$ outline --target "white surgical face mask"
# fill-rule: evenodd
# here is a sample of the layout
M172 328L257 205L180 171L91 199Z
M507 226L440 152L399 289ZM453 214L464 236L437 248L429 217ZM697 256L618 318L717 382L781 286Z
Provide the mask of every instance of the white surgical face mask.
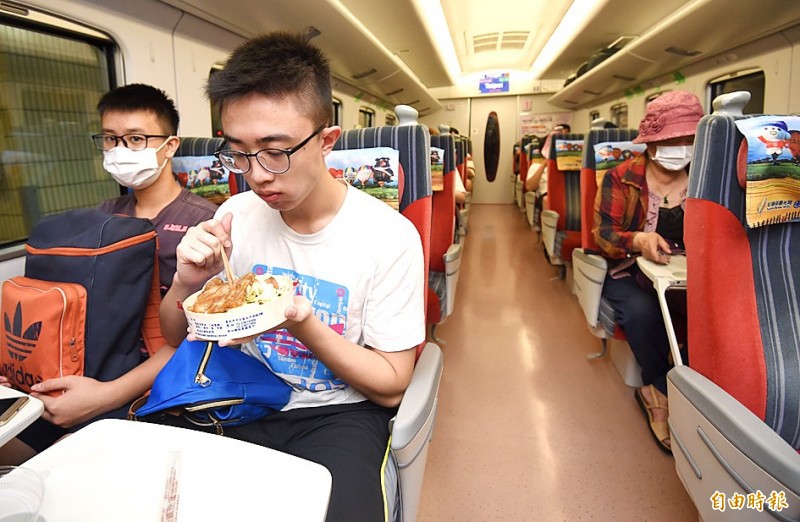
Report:
M132 189L145 189L155 182L166 164L168 158L159 166L156 153L168 142L169 138L157 148L147 148L137 151L131 150L123 145L118 146L103 152L104 156L103 167L119 184Z
M656 161L665 169L671 171L676 171L684 169L692 159L693 153L693 145L684 145L680 146L657 146L655 155L650 157Z

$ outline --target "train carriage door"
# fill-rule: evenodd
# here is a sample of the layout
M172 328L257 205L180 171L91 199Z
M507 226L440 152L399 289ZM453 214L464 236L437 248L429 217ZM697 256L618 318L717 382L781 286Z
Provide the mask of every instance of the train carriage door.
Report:
M513 204L513 184L514 180L512 160L509 154L504 154L518 138L516 129L517 115L517 97L509 96L502 97L472 98L471 104L469 132L468 137L472 138L473 148L472 154L476 170L474 182L472 203L507 204ZM484 135L488 117L491 112L497 113L500 130L499 160L496 178L493 182L489 182L484 171ZM460 129L463 134L467 135L467 131Z

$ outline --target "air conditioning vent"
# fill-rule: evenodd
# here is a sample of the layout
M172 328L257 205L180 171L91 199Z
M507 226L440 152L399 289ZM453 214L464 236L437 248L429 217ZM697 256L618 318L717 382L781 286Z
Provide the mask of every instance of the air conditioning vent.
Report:
M18 6L4 2L0 2L0 10L6 11L15 14L23 16L27 16L30 14L29 10L24 8L25 7Z
M680 56L689 57L696 56L703 53L701 51L695 50L689 50L672 46L671 46L667 48L666 47L665 51Z
M513 49L522 49L526 46L530 33L529 31L510 31L502 33L500 45L500 50Z
M496 32L492 33L486 33L474 35L472 40L473 48L473 53L478 53L486 51L492 51L496 50L499 39L499 33Z
M354 75L352 75L352 78L358 80L362 79L368 76L377 72L376 68L372 68L370 69Z
M485 51L508 50L516 50L523 49L527 46L530 35L530 31L507 31L503 32L483 33L472 35L472 52L476 54Z

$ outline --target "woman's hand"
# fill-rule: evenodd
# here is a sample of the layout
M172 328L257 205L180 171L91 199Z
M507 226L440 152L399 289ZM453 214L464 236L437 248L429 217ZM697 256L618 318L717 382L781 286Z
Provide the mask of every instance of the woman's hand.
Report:
M633 250L639 252L647 259L660 264L667 264L669 261L669 256L672 252L669 243L661 236L655 232L637 232L633 238Z

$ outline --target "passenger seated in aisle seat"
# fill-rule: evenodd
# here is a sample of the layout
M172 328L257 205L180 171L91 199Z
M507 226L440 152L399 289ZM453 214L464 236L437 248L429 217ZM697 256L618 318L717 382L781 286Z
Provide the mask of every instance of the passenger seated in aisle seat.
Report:
M658 263L667 263L670 255L683 250L683 211L688 181L688 165L692 157L695 128L704 114L699 100L694 94L684 91L671 91L660 96L648 104L645 116L639 124L639 133L634 143L647 143L646 154L634 157L606 172L596 198L593 234L596 243L610 261L608 273L603 286L603 295L612 305L619 323L642 370L643 386L635 391L636 400L647 415L651 430L662 449L670 452L666 375L670 368L668 339L659 304L651 283L639 270L634 258L639 255ZM670 292L667 297L677 297L672 302L673 317L685 316L685 294Z
M383 489L381 472L388 456L389 424L412 377L417 346L425 340L423 253L419 234L411 222L386 204L330 176L325 161L342 131L331 123L331 78L327 58L301 34L276 32L254 38L235 49L223 68L208 80L207 95L220 108L223 131L230 148L217 156L230 170L243 174L252 190L235 195L222 204L215 218L190 229L177 249L178 270L160 310L166 339L177 344L187 330L186 318L176 304L201 288L208 279L223 272L222 247L228 252L235 275L252 272L288 274L297 279L299 294L285 312L287 320L278 328L254 338L232 341L294 387L288 405L281 411L249 424L225 428L225 435L283 451L324 465L332 474L332 491L327 520L386 520ZM186 421L185 427L205 430Z
M464 188L466 192L472 192L473 188L473 180L475 176L475 171L474 162L471 153L467 153L466 160L466 182L462 184L464 184Z
M456 202L460 207L466 202L466 192L472 192L472 180L475 176L474 165L471 154L467 152L466 159L467 179L466 183L460 179L460 175L456 175L456 184L455 188ZM450 127L449 130L451 135L460 136L459 132L455 127Z
M549 154L551 136L554 134L565 134L571 132L571 127L567 124L560 124L555 126L543 145L542 152L545 158L544 162L538 164L532 163L528 170L525 185L525 192L536 192L536 197L535 204L538 209L547 208L543 203L547 194L547 158Z
M148 85L134 84L115 89L102 96L97 107L101 120L101 133L93 137L95 145L103 152L105 170L122 185L131 189L132 193L101 203L98 207L109 212L151 219L158 233L160 282L163 294L171 284L176 267L176 248L187 228L212 217L216 209L216 205L180 187L173 176L171 160L178 147L179 116L174 104L163 91ZM142 364L125 375L113 381L102 382L86 377L71 376L59 379L51 379L33 386L33 395L44 402L45 410L43 416L14 439L0 448L0 464L21 463L51 445L75 427L104 414L121 408L142 395L151 387L154 377L172 355L174 348L166 345L150 359L142 346ZM54 397L45 393L60 390L64 393ZM0 376L0 384L9 385L6 377Z
M454 190L455 196L455 201L459 208L464 205L466 201L466 197L467 189L466 189L459 173L455 172L455 186Z

